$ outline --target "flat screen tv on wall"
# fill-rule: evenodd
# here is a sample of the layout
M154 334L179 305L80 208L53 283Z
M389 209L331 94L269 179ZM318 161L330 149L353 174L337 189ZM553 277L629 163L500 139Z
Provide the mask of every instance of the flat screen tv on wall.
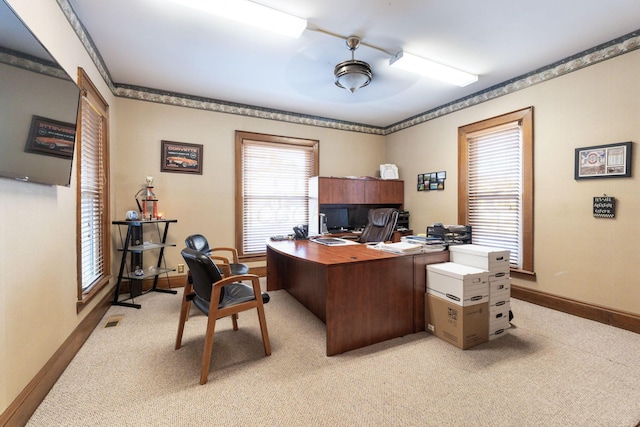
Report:
M75 148L76 124L80 94L79 88L4 0L0 0L0 177L41 184L70 186L73 159Z

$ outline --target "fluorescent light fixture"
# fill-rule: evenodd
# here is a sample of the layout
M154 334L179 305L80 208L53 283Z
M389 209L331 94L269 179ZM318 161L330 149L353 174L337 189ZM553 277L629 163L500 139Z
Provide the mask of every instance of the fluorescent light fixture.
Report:
M443 65L403 51L402 50L389 59L389 65L401 69L452 84L462 87L466 86L478 80L478 76Z
M307 26L307 20L277 10L251 1L241 0L168 0L175 3L218 16L291 37L298 38Z

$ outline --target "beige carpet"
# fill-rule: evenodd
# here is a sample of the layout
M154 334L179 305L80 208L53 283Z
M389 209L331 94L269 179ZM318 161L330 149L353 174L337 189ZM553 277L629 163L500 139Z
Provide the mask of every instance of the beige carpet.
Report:
M326 357L324 325L284 291L271 292L271 302L265 306L273 354L264 358L257 318L253 311L240 315L240 331L232 332L230 318L218 321L208 385L199 386L199 374L206 318L194 311L186 326L182 350L173 350L181 296L155 293L138 297L142 310L113 306L30 420L29 426L263 426L625 426L634 427L640 420L640 337L636 334L512 299L515 326L503 337L464 352L424 332L332 357ZM124 315L117 327L103 328L109 317Z

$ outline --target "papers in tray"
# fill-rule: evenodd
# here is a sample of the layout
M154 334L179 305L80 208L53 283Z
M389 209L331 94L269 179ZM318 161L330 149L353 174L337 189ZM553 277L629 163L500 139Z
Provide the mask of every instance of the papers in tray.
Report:
M403 236L400 241L404 242L424 245L423 252L427 252L442 251L447 248L447 244L441 239L432 237L414 236Z

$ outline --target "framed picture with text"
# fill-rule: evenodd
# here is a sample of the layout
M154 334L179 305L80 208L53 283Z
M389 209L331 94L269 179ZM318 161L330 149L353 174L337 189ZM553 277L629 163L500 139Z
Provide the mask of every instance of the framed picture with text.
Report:
M612 178L619 177L631 177L631 156L632 142L622 142L620 143L578 148L575 149L575 164L574 179Z
M202 174L203 150L203 145L168 141L163 140L161 143L161 172L171 172L193 174Z

